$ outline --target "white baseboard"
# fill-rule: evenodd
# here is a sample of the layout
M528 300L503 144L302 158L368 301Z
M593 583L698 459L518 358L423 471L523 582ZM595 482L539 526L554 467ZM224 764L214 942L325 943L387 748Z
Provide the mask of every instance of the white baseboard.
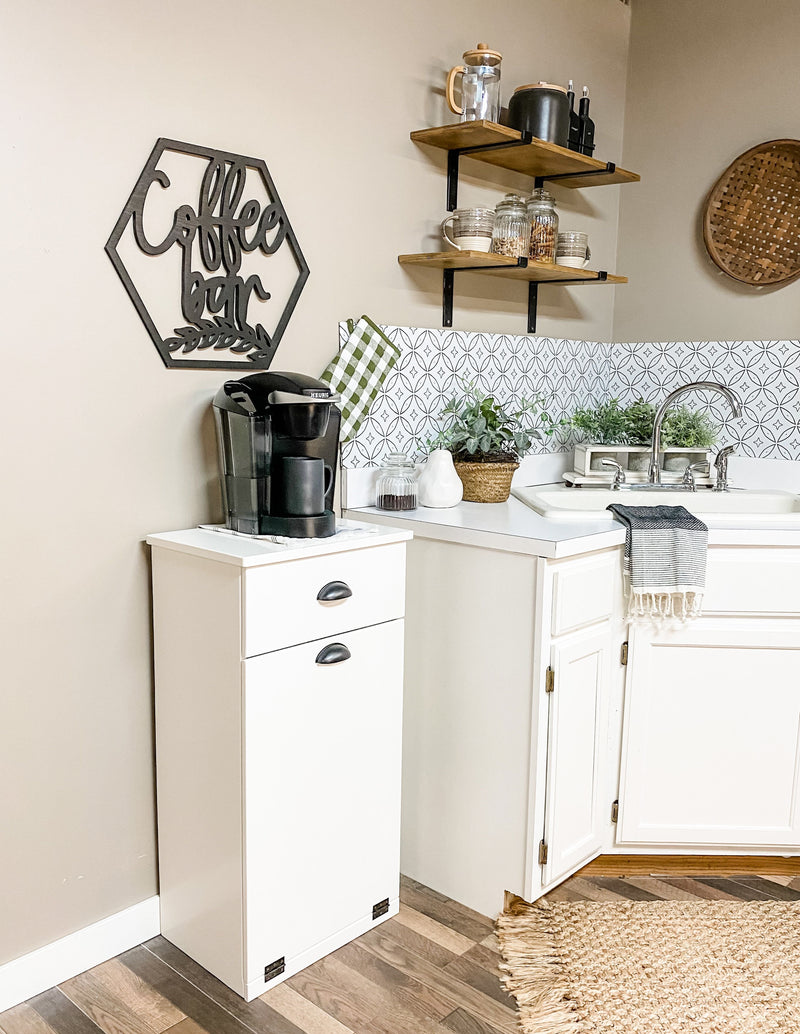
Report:
M146 900L10 962L0 966L0 1013L159 934L160 926L158 895Z

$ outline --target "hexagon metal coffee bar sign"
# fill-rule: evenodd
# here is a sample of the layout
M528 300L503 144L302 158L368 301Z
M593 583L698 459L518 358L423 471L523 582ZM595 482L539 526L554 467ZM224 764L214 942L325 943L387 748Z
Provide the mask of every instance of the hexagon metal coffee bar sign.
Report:
M164 363L171 368L268 369L310 272L264 161L206 147L159 138L105 247Z

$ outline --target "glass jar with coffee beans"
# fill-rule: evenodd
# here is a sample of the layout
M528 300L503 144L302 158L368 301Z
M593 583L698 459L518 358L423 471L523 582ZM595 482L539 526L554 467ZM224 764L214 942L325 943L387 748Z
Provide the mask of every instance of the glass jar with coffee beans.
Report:
M532 261L546 263L554 263L555 259L558 228L558 216L554 197L543 188L535 188L527 202L527 211L530 224L530 233L529 256Z
M496 206L491 249L493 253L513 257L528 257L531 224L528 216L525 198L510 192Z
M417 473L414 462L403 452L388 453L378 476L376 488L376 505L380 510L399 511L416 509L418 500Z

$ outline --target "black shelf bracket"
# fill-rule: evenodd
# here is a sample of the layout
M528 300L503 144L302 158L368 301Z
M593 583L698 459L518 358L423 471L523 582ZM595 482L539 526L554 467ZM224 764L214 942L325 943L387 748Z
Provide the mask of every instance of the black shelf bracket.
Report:
M583 284L606 282L608 277L608 272L600 269L595 277L585 278L576 278L530 281L528 295L528 311L527 334L535 334L538 302L538 288L541 283L551 283L565 285L578 283Z
M523 131L519 140L510 140L457 149L448 150L447 173L447 210L451 212L455 210L457 206L460 156L474 153L527 145L532 142L533 138L531 132Z
M494 264L485 265L443 269L442 323L443 327L452 327L453 313L454 275L457 271L468 272L496 271L498 269L514 267L504 267ZM528 258L517 258L516 267L527 268Z
M558 181L571 178L612 174L616 171L616 164L613 162L607 162L604 167L590 170L585 170L566 173L556 173L549 175L534 178L534 184L535 188L541 188L546 181Z
M451 268L444 268L443 273L442 314L442 326L447 328L452 327L453 317L454 275L455 270Z
M534 138L530 132L522 131L520 140L508 140L464 148L450 149L447 153L447 210L452 213L457 207L460 160L460 156L528 145ZM557 181L571 178L612 174L616 171L616 163L607 161L604 166L596 169L554 174L534 177L534 187L541 188L545 181Z
M528 307L527 334L535 334L536 330L539 285L545 283L565 285L607 282L608 274L607 270L600 270L592 277L558 278L534 280L528 281ZM451 328L453 324L454 281L456 272L483 272L514 267L506 267L494 265L453 268L444 268L443 273L442 316L442 327ZM517 268L527 268L529 259L525 258L518 258L516 264Z

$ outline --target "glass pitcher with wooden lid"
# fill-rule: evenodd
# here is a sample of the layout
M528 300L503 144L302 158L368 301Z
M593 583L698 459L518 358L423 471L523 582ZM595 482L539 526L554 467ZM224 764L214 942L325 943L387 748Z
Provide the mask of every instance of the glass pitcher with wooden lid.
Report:
M483 119L498 123L500 114L500 66L502 54L488 48L486 43L478 43L475 49L464 52L463 56L464 66L453 66L448 74L446 88L447 103L451 110L460 116L461 122ZM456 104L454 93L455 79L460 73L461 77L461 105Z

